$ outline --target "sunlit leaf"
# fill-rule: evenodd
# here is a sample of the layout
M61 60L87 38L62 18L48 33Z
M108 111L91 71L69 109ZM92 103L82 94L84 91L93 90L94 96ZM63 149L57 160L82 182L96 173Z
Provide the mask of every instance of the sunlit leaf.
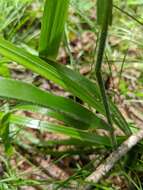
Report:
M32 128L32 129L45 130L49 132L63 134L81 141L90 143L94 145L104 145L110 147L111 145L109 137L103 136L105 137L101 136L91 133L87 132L77 129L69 127L68 128L62 125L58 125L51 123L38 120L26 117L19 116L15 115L11 115L10 122L14 124L25 126Z

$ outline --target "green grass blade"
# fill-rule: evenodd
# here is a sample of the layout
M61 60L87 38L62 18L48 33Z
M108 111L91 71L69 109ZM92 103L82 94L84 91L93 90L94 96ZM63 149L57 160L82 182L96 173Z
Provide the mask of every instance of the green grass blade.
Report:
M48 131L48 132L57 133L63 134L78 140L85 142L91 143L94 145L104 145L109 147L111 146L109 137L105 137L93 134L93 133L86 132L81 130L69 127L66 127L62 125L58 125L47 122L34 119L28 117L24 117L12 114L10 117L10 123L12 123L18 125L26 126L31 128L40 130L44 130L44 129Z
M31 70L39 74L47 79L51 80L61 86L66 90L70 91L71 92L82 99L86 102L93 105L99 112L103 112L104 109L103 109L101 104L99 100L100 99L100 95L97 86L84 77L79 74L79 73L72 71L72 70L54 62L49 60L47 62L27 52L22 49L15 46L9 42L1 38L0 39L0 52L1 54ZM98 99L98 101L95 100Z
M41 57L48 57L52 59L55 59L57 55L60 44L62 37L64 29L65 22L67 17L68 6L69 4L69 0L47 0L45 1L44 12L42 22L41 34L40 39L39 49L39 53Z
M16 106L11 110L13 111L17 111L21 110L30 112L37 113L48 116L63 122L68 126L74 127L77 128L84 130L85 128L85 130L89 128L90 126L90 124L87 125L86 123L73 118L74 117L68 116L70 115L66 115L63 113L57 112L57 111L42 107L41 107L37 105L25 104L21 104ZM102 125L103 127L105 126L103 125Z
M0 53L6 57L14 61L35 72L39 74L47 79L51 80L64 88L64 89L69 91L86 102L91 106L104 115L105 115L105 113L100 96L99 90L96 84L92 82L78 73L64 66L50 60L45 61L31 54L30 54L22 49L17 47L9 42L1 38L0 39ZM116 106L112 103L111 104L111 109L113 117L114 123L118 124L117 125L125 134L130 135L131 131L127 123L122 115Z
M97 21L99 25L103 25L107 17L106 12L107 14L107 9L109 13L110 13L108 22L111 26L112 22L112 14L113 0L98 0L97 3Z
M51 109L55 110L60 113L65 113L63 114L67 115L75 120L78 120L84 124L83 128L87 126L90 127L94 127L108 129L108 125L101 119L85 108L80 105L81 104L76 103L69 99L63 97L57 96L42 90L32 85L15 80L3 78L0 78L0 96L6 98L10 98L28 102L31 103L45 107L51 108Z

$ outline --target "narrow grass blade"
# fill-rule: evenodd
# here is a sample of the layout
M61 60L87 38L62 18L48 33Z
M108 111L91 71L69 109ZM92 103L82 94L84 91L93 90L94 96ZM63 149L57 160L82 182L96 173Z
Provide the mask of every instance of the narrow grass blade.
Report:
M86 132L78 129L68 127L68 128L62 125L58 125L47 122L42 121L34 119L28 117L24 117L16 115L11 115L10 119L10 123L12 123L18 125L26 126L31 128L41 130L45 130L49 132L56 133L58 133L63 134L78 140L83 141L83 143L88 142L88 143L92 143L94 145L101 145L109 147L111 146L110 141L111 140L107 137L105 137L93 134L93 133Z
M92 126L89 124L85 124L87 123L77 120L79 119L74 119L74 118L68 115L66 115L63 113L61 113L57 111L42 107L41 107L37 105L25 104L21 104L16 106L11 110L13 111L17 111L21 110L30 112L37 113L48 116L63 122L68 126L74 127L77 128L84 130L84 129L86 130L90 127ZM103 127L105 126L103 125L102 125Z
M60 44L62 37L64 29L65 22L67 17L68 6L69 4L69 0L47 0L45 1L44 12L42 22L42 26L40 40L39 51L40 57L48 57L52 59L55 59L57 55Z
M18 81L10 79L2 78L0 78L0 96L6 98L10 98L19 100L31 103L45 107L51 108L52 109L60 113L63 113L73 119L81 121L85 126L83 126L83 128L87 126L92 127L103 128L108 130L108 126L103 120L99 118L87 109L81 106L80 104L76 103L69 99L51 94L36 87L32 85Z

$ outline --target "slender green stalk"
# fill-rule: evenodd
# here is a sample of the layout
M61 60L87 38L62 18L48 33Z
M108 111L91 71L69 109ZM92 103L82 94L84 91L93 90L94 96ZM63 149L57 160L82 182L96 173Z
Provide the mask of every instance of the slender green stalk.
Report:
M126 15L133 20L142 26L143 24L143 22L138 19L143 19L141 18L137 18L128 12L119 7L115 5L113 5L114 7L115 8L121 12L122 13Z
M104 81L103 80L101 71L103 58L104 54L105 47L106 45L106 41L108 33L108 27L110 23L109 16L110 18L111 12L111 4L109 4L113 1L107 1L109 2L105 4L106 8L104 8L104 13L100 16L102 16L102 20L100 20L101 26L101 33L99 42L99 46L97 58L96 65L95 70L96 68L96 74L97 80L100 90L102 98L102 99L106 113L106 116L111 130L110 130L112 141L113 146L115 147L116 145L116 140L114 134L114 130L112 121L112 117L111 115L109 103L107 95L105 89Z

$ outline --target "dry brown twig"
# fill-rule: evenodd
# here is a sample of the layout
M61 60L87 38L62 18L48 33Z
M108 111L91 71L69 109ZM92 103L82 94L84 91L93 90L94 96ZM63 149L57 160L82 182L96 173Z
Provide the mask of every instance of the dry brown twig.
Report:
M92 174L86 178L87 183L88 182L92 182L97 183L114 167L114 165L124 156L139 142L143 139L143 129L141 130L140 130L135 134L132 135L120 145L117 149L118 150L113 151L105 161L104 163L100 164Z

